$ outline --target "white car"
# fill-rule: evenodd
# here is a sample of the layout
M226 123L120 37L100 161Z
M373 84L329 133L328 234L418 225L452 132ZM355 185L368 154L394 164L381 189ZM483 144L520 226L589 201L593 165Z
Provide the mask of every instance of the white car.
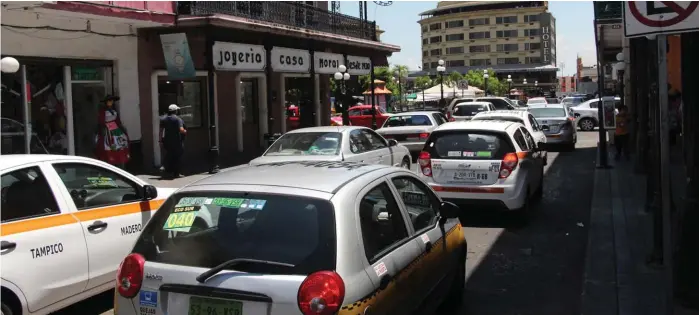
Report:
M542 143L545 147L547 140L546 135L536 119L527 109L523 109L521 110L500 110L480 113L474 116L473 120L498 120L515 122L523 124L534 138L536 144ZM548 155L544 148L538 148L541 149L544 155L544 164L546 165L548 160L547 159Z
M375 131L386 139L395 139L400 144L406 147L411 153L416 155L421 151L425 141L433 129L442 124L447 122L446 117L441 112L418 111L412 112L398 113L393 115L386 120L381 128Z
M141 230L163 202L175 189L156 188L127 172L103 162L83 157L56 155L1 155L0 168L2 190L1 217L1 256L2 298L1 310L3 315L20 314L47 314L113 288L117 269L123 258L128 254Z
M475 101L477 102L459 103L454 107L452 116L448 121L460 121L469 120L478 114L484 112L495 111L496 109L492 103L483 101Z
M592 131L595 127L599 126L598 114L598 110L599 98L594 98L574 106L570 107L576 120L578 127L583 131ZM620 97L614 97L615 109L621 102ZM604 97L603 100L606 101L611 101L612 97Z
M275 141L260 157L252 160L249 164L253 165L289 161L345 161L372 164L381 164L391 166L397 166L410 169L411 163L411 158L409 150L395 140L387 140L369 128L358 126L323 126L298 129L288 132Z
M505 210L527 210L531 203L537 201L542 197L543 189L544 163L543 155L529 131L520 123L505 121L472 121L446 123L439 127L432 133L418 159L420 169L419 176L431 186L443 200L447 200L459 205L489 206Z
M548 103L545 97L536 97L534 98L529 98L527 101L527 106L538 105L545 105Z

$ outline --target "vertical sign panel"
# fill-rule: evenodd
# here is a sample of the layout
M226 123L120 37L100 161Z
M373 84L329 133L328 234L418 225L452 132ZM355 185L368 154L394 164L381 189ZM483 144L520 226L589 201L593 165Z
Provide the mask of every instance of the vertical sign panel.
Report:
M183 79L192 78L196 76L196 71L191 56L186 35L185 33L176 33L174 34L161 34L160 37L168 74L168 78L176 80Z

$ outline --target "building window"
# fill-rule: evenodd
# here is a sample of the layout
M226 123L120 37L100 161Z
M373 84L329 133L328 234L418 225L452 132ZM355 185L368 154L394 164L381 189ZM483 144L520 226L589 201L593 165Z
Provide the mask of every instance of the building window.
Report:
M423 63L423 70L431 69L430 68L430 64L428 63Z
M538 14L536 15L525 15L524 17L524 21L525 23L530 22L534 22L539 21L539 16Z
M490 52L491 50L490 45L471 45L473 46L469 46L469 52L474 53Z
M426 33L428 31L428 27L426 26L424 26L420 29L422 29L422 33Z
M518 30L504 30L500 31L496 31L496 37L498 38L502 38L517 37L518 35Z
M438 63L439 62L431 62L430 64L430 68L433 69L435 69L437 67Z
M490 32L488 31L484 32L473 32L469 33L469 39L481 39L490 38Z
M430 38L430 44L434 43L438 43L442 41L442 37L440 36L435 36Z
M429 56L428 55L428 51L423 51L423 57Z
M451 47L447 48L447 54L451 55L454 54L463 54L464 52L464 47L462 46L458 47Z
M512 44L497 44L497 46L496 48L498 52L508 52L517 51L518 49L518 44L516 43Z
M433 56L440 56L441 54L441 49L433 49L430 51L430 55Z
M430 31L439 30L441 29L441 23L434 23L429 26L429 29Z
M429 39L427 38L423 38L422 40L422 44L425 45L427 45L429 43Z
M496 24L508 24L517 23L518 21L518 20L517 16L508 16L504 17L496 17Z
M463 41L464 39L464 34L462 33L458 33L460 34L452 34L446 35L446 41Z
M525 29L524 32L524 36L539 36L541 33L539 29Z
M478 18L474 19L470 19L469 22L469 26L490 25L489 24L489 18Z
M463 27L464 25L464 21L462 20L454 20L456 21L451 21L445 22L445 28L456 28Z
M187 128L194 128L203 126L203 108L207 102L206 85L206 77L197 77L199 78L180 81L169 81L163 78L158 80L159 106L159 111L163 113L167 112L167 107L171 104L177 104L180 108L179 116L184 122Z
M489 59L471 59L469 62L470 66L487 66L491 65L491 60Z
M515 64L519 64L519 58L515 57L511 57L513 58L498 58L497 60L497 64L500 65L506 65Z
M537 50L541 48L541 43L525 43L525 50Z
M525 63L528 64L540 64L541 62L541 57L525 57Z
M447 60L446 63L447 67L461 67L465 66L465 61L463 60Z

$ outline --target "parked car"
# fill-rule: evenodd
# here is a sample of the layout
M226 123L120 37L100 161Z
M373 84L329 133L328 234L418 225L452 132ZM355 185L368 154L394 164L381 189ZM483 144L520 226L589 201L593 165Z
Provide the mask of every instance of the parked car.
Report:
M548 104L546 98L542 97L535 97L533 98L529 98L527 101L527 106Z
M278 139L259 157L250 161L251 165L292 161L349 161L373 164L380 164L392 166L399 166L410 170L411 163L409 150L394 139L387 140L369 128L357 126L323 126L297 129L286 133Z
M415 154L419 153L423 146L425 141L433 129L447 121L443 114L436 112L431 112L422 111L418 112L410 112L395 114L388 119L381 128L375 131L386 139L395 140L400 144L408 148L411 154Z
M539 124L531 113L526 110L515 110L511 111L507 110L499 110L497 111L485 112L477 114L472 120L495 120L515 122L523 124L534 138L535 143L547 144L547 138ZM547 164L547 152L545 148L539 148L544 155L544 163Z
M483 112L494 111L496 110L494 105L490 102L479 101L475 102L465 103L460 103L455 106L453 114L449 121L460 121L469 120L479 113Z
M113 288L117 269L122 260L129 252L141 230L163 202L175 189L157 188L148 184L134 175L101 161L77 156L35 154L29 155L0 155L0 168L2 191L1 205L2 293L2 314L48 314L75 303ZM207 226L211 221L200 224L200 219L196 226Z
M476 101L482 101L489 102L494 105L497 110L513 110L518 108L517 104L514 104L510 99L503 97L496 97L490 96L488 97L480 97L475 100Z
M392 167L345 162L300 161L247 166L216 174L184 187L169 199L142 232L131 253L122 262L116 282L115 309L121 315L156 314L262 314L277 315L300 314L355 314L371 308L373 314L412 314L427 309L431 314L440 303L451 309L459 308L464 295L467 245L456 205L444 201L411 171ZM182 227L170 228L168 222L184 213L197 213L203 209L219 214L212 228L194 233L181 232Z
M442 198L458 205L473 206L483 206L506 210L519 210L526 213L532 203L541 199L543 192L544 160L543 154L533 137L523 124L509 121L488 121L473 120L444 124L433 131L418 159L420 178L427 182L437 193Z
M571 107L578 126L582 131L592 131L595 127L599 126L598 115L598 108L599 98L595 98L581 103L575 106ZM620 97L614 97L615 107L621 104L621 100ZM604 97L610 99L612 97Z
M349 118L352 126L362 126L370 128L372 127L372 114L371 105L356 105L348 109ZM377 126L382 126L387 119L392 115L386 112L385 110L378 106L375 106L376 111L375 116Z
M557 145L563 145L566 149L570 151L574 150L577 142L577 128L575 124L575 118L571 116L565 105L559 104L549 104L549 105L530 107L529 111L535 118L539 124L547 139L546 146Z
M457 103L459 104L464 103L471 102L475 101L476 97L457 97L453 99L452 99L447 108L445 112L447 119L451 119L451 116L453 113L454 108Z
M547 98L545 99L547 103L548 104L559 104L562 102L557 98Z

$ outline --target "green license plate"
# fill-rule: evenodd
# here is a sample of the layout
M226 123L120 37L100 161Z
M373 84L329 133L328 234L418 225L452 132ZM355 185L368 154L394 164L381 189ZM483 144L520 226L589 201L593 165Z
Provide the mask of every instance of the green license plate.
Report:
M203 297L191 296L190 301L188 315L242 315L243 304L241 302L219 299L201 298Z

